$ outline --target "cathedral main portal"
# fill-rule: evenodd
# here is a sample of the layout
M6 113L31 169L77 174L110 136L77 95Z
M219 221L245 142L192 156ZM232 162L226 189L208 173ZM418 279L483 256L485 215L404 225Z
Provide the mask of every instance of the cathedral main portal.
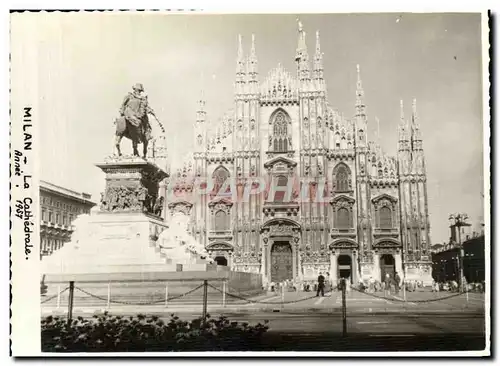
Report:
M288 241L279 241L274 243L271 249L271 281L277 283L285 280L289 280L293 279L293 264L292 247Z

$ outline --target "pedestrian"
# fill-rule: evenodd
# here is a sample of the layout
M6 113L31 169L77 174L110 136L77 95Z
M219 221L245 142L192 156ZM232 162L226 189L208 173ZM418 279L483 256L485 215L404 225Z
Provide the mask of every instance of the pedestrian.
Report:
M321 296L324 297L324 292L325 278L320 271L318 278L317 291L316 295L318 298L321 291Z
M399 294L400 286L401 279L398 273L399 272L395 272L395 278L394 276L395 284L395 290L396 294Z
M391 285L391 277L389 273L386 273L385 282L384 280L385 286L385 294L386 296L390 295Z

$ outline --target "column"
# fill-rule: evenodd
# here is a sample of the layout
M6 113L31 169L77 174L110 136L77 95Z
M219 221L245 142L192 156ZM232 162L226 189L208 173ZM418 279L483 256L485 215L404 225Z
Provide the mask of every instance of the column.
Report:
M270 280L271 282L271 254L272 240L267 246L265 251L266 259L266 276L269 282Z
M357 258L358 256L356 251L353 251L352 254L352 266L351 283L352 285L356 285L358 282L359 275L358 272L358 263Z
M337 270L338 258L337 254L334 254L336 253L332 251L330 255L330 275L333 285L336 285L338 280Z
M402 260L401 253L398 249L398 251L394 253L395 263L395 268L401 278L403 277L403 275Z
M380 260L380 254L377 252L379 251L373 251L373 270L372 274L374 279L377 281L381 281L381 277Z
M297 275L297 260L298 252L297 247L293 241L292 239L290 242L290 243L292 250L292 281L295 280L295 279Z

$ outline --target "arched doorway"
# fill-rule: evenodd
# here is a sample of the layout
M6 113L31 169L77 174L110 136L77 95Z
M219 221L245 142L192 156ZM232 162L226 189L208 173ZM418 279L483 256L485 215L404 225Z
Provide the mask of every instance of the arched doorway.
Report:
M351 274L352 276L352 260L351 256L347 255L343 254L345 255L339 255L338 260L338 277L336 278L350 278L352 282Z
M223 256L218 256L214 258L214 262L218 265L223 266L227 266L228 264L228 263L227 259Z
M391 278L394 278L395 272L396 272L395 267L395 260L392 254L383 254L380 258L381 279L382 283L386 278L386 274L389 274Z
M293 271L292 248L288 241L282 241L280 242L275 242L271 249L271 281L276 283L289 279L293 279Z

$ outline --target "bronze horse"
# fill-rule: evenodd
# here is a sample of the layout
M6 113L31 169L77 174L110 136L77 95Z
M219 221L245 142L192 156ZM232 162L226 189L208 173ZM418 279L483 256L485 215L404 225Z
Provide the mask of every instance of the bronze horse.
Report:
M139 156L138 148L138 144L141 143L143 144L143 158L145 159L147 156L148 143L151 138L151 130L148 119L146 113L138 126L136 126L125 118L124 116L117 118L115 122L116 124L116 130L115 137L116 135L115 146L119 157L121 154L120 144L122 139L124 136L132 141L133 151L133 156Z

